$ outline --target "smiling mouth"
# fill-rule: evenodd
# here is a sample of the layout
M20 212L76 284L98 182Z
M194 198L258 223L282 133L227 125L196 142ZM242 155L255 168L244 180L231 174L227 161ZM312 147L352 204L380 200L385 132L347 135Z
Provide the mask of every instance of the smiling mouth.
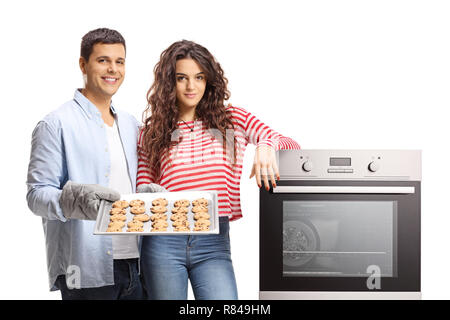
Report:
M111 84L116 84L118 82L118 78L110 77L102 77L102 78L106 83Z

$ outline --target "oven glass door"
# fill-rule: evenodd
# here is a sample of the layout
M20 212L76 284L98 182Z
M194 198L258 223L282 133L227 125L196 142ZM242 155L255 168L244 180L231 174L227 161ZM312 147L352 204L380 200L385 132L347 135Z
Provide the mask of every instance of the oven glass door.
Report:
M369 277L375 270L383 277L396 277L397 201L303 201L285 200L283 204L283 226L282 231L283 243L283 277L321 277L325 276L342 277Z
M378 182L330 182L280 181L279 186L285 185L295 187L279 193L261 191L260 286L261 291L280 291L287 290L302 291L315 290L338 291L365 291L370 290L393 291L420 291L420 196L420 183L384 182L378 187L387 187L386 192L378 190L371 194L370 188L377 187ZM306 184L313 187L338 187L330 191L304 191L297 193L297 187ZM362 187L362 189L346 190L340 192L340 187ZM414 191L402 193L409 188Z

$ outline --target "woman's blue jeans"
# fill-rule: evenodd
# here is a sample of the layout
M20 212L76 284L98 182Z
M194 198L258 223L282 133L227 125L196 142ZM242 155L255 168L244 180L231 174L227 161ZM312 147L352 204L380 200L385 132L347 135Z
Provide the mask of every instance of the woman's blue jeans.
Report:
M145 288L149 299L155 299L176 300L187 299L188 289L188 279L190 280L195 299L206 300L237 299L237 287L231 259L229 233L229 225L228 218L220 218L220 233L204 235L187 235L147 236L143 237L141 256L141 272Z

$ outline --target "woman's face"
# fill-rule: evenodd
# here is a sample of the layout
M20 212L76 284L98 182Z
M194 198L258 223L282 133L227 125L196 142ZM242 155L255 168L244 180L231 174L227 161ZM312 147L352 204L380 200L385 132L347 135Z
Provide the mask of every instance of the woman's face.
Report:
M206 87L206 79L205 74L198 63L194 60L189 58L181 59L176 62L176 94L177 104L180 109L185 109L195 108L202 98Z

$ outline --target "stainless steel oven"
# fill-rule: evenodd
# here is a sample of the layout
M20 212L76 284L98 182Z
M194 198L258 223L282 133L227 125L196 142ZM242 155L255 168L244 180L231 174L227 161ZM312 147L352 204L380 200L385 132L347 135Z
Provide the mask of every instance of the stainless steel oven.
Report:
M281 178L276 188L268 191L262 189L260 195L260 299L420 299L420 214L421 152L412 150L296 150L279 152L278 157Z

